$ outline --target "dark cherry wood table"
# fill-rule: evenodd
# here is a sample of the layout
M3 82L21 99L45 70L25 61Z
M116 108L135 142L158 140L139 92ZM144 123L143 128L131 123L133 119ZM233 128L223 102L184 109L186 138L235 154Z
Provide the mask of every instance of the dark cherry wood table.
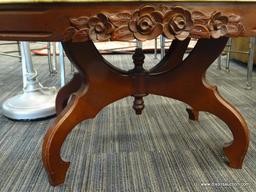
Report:
M50 3L33 3L33 0L3 0L0 5L0 40L45 41L61 41L68 57L75 65L79 71L68 84L59 91L56 102L57 117L49 129L45 137L42 152L42 159L52 185L57 185L64 182L69 163L61 159L60 152L63 142L72 129L83 120L93 118L104 107L122 98L129 96L134 96L133 108L137 114L141 114L144 107L143 98L149 94L160 95L179 100L191 106L187 111L191 120L198 120L199 111L204 111L212 113L221 119L227 124L233 135L233 142L224 147L224 152L229 161L229 166L233 168L241 168L249 143L249 132L245 120L237 110L220 96L216 87L208 84L205 79L205 73L207 69L221 53L224 48L229 37L246 36L256 36L256 2L234 1L221 2L200 0L196 2L188 1L133 1L127 2L123 0L107 2L103 2L95 0L84 0L58 3L54 0ZM124 71L115 67L105 60L94 46L93 41L112 41L116 40L125 41L135 39L142 41L153 39L162 34L168 39L174 39L167 54L157 66L149 70L143 68L144 58L143 49L137 48L133 56L134 68L129 71ZM199 39L194 48L186 59L182 59L191 38Z

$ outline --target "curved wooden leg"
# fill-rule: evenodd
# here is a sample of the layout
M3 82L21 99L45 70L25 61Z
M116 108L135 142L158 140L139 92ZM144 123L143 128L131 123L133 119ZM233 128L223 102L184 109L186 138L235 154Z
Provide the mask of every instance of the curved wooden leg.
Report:
M60 89L57 95L56 100L56 114L59 115L63 110L66 106L71 95L72 94L79 90L79 89L82 85L83 82L79 73L75 73L73 77L70 82L68 82L65 86Z
M187 58L178 66L172 70L161 74L151 74L147 82L149 93L170 97L184 102L191 106L193 110L187 111L192 114L191 118L196 119L198 111L206 111L215 115L224 121L230 129L233 135L233 140L232 144L224 148L224 152L229 160L229 166L235 168L241 168L246 153L248 148L249 140L249 132L245 121L239 112L230 104L223 99L219 94L216 88L208 85L205 80L205 73L207 69L221 53L224 48L228 38L222 38L218 39L200 39L195 47Z
M196 110L192 108L186 108L186 110L189 116L189 119L194 121L198 121L199 117L199 111Z
M69 166L69 162L66 162L61 159L60 153L62 145L68 135L75 126L83 120L93 118L102 108L115 101L127 96L132 95L132 82L127 74L123 73L112 67L104 60L95 47L93 43L90 40L89 42L79 43L64 43L63 46L68 55L73 61L79 70L79 75L75 77L67 87L63 89L59 96L61 101L60 112L70 94L79 87L78 91L72 95L71 99L66 108L58 115L45 136L43 145L42 154L43 162L49 178L50 183L55 186L64 182L66 173ZM71 85L76 85L71 89Z
M204 100L201 102L194 102L192 106L195 107L191 110L194 113L198 114L198 111L204 111L213 114L218 117L226 123L230 129L232 133L233 137L233 142L230 144L225 144L224 148L224 152L229 161L228 165L233 168L242 168L243 161L247 151L249 144L249 131L245 121L241 114L229 103L224 99L222 98L217 90L217 87L209 86L203 78L202 85L200 89L194 89L200 95L198 99Z
M229 166L233 168L242 168L243 161L247 151L249 144L249 131L246 123L244 119L240 113L229 103L222 98L218 92L216 87L210 87L204 80L205 92L204 96L208 97L210 102L201 103L196 106L199 110L209 112L215 115L224 121L229 127L233 135L233 141L231 144L224 146L224 152L229 161Z
M62 112L57 118L51 126L47 132L46 136L45 136L43 145L42 154L44 166L47 171L50 184L54 186L60 184L64 182L66 173L70 163L66 162L61 159L60 154L61 147L65 139L71 130L80 122L85 119L90 117L89 109L87 113L79 113L80 106L86 104L82 100L80 95L78 96L73 96L67 108L66 108ZM89 106L82 106L85 107Z

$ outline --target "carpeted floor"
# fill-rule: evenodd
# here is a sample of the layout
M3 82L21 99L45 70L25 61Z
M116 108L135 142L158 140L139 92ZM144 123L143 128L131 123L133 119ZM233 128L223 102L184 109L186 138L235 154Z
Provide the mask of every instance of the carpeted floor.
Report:
M200 122L189 121L185 108L185 104L171 99L151 95L145 98L146 107L142 116L136 116L132 109L132 98L123 99L103 109L95 119L85 121L77 126L69 136L62 149L62 157L72 162L66 178L65 184L54 188L49 185L46 174L43 168L41 158L41 151L42 139L51 120L46 120L27 122L17 122L9 120L1 115L0 120L0 192L26 192L30 191L39 192L57 191L68 192L141 192L202 191L238 191L256 191L256 87L251 91L247 91L243 88L245 84L246 71L244 67L231 63L231 73L217 70L215 64L208 70L207 77L210 82L218 85L222 95L239 109L247 120L251 133L251 140L250 147L245 160L243 169L237 170L229 168L225 163L222 150L223 143L231 141L232 137L226 125L219 119L209 113L200 113ZM21 65L16 58L2 57L0 59L0 102L21 91L22 84L21 77ZM48 74L47 57L34 57L33 59L39 74L41 83L48 86L59 85L58 74L54 77ZM110 61L114 63L121 63L123 68L132 68L131 56L125 55L105 56ZM153 60L153 55L147 55L146 60L151 66L159 60ZM67 62L67 77L71 78L70 65Z

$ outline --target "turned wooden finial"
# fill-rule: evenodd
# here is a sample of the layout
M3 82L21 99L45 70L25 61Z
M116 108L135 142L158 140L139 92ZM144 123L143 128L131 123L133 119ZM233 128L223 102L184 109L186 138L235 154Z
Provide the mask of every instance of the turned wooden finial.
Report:
M138 115L142 114L142 112L145 106L144 103L143 96L146 96L144 95L142 96L134 96L133 109L134 109L136 114Z
M145 70L143 67L145 56L142 49L141 48L137 48L136 47L135 52L133 55L134 69L131 70L131 71L136 78L135 83L136 91L134 95L133 109L134 109L137 115L140 115L145 106L144 105L143 97L147 95L142 91L144 91L143 89L144 75L146 71Z
M133 58L133 62L135 66L134 67L133 72L137 73L144 72L145 72L145 69L143 67L145 56L142 49L140 48L136 48L132 58Z

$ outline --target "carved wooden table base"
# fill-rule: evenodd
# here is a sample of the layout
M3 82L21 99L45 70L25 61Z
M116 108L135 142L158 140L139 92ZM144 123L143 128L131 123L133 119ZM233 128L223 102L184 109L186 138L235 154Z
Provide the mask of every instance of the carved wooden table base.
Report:
M195 47L185 60L182 59L190 40L189 38L183 41L174 40L165 58L155 67L148 71L143 68L144 55L141 49L136 49L133 59L135 65L134 69L127 72L114 67L105 60L100 54L91 41L74 43L70 42L63 43L64 48L69 58L75 64L79 71L74 77L71 82L61 89L57 98L57 108L58 116L45 136L42 155L45 168L48 174L51 185L57 185L63 183L70 163L62 160L60 156L60 149L66 137L75 126L83 120L93 118L102 108L115 101L128 96L134 96L135 100L133 106L137 114L141 114L144 107L143 97L149 94L154 94L164 96L182 101L192 107L192 109L187 109L190 119L197 120L199 111L204 111L209 112L217 116L227 124L233 135L234 141L228 146L224 147L224 152L229 160L229 166L235 168L241 168L248 147L249 139L248 128L243 118L237 110L220 96L216 88L207 84L205 80L205 72L210 65L220 54L225 46L227 41L226 36L219 39L200 39ZM71 95L69 103L68 100Z

